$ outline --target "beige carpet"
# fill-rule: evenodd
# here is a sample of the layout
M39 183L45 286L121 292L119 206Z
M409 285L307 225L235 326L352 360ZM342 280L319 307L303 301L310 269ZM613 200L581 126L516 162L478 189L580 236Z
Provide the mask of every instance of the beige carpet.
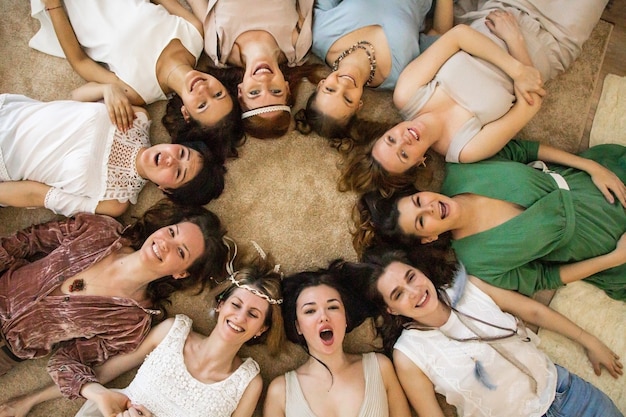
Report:
M338 155L321 139L314 135L307 137L292 132L280 140L262 141L251 138L240 150L241 157L228 163L226 190L223 196L208 206L222 218L231 236L246 246L249 240L254 239L265 249L273 254L286 273L324 265L334 257L356 258L350 244L349 225L349 212L356 195L338 193L336 186ZM82 83L65 61L30 50L26 44L38 28L36 21L29 17L29 2L22 0L2 0L0 4L0 12L5 18L0 28L0 92L21 93L43 101L68 97L70 91ZM587 112L611 28L609 24L600 22L585 45L582 56L567 73L547 84L549 95L540 113L525 130L526 137L544 140L571 150L576 150L580 142ZM44 369L45 359L22 364L8 375L0 378L0 402L47 383L49 379ZM299 348L289 345L279 358L270 358L261 347L244 351L259 361L265 382L299 364L306 357ZM175 297L172 313L183 312L192 317L198 330L207 333L212 326L207 315L209 294L195 296L185 294ZM28 225L50 219L52 215L44 210L22 210L7 208L0 210L0 235L5 235ZM366 109L364 117L392 120L399 119L392 107L389 93L367 92L364 98ZM33 411L32 416L70 416L80 405L80 401L59 400L40 406ZM349 350L358 351L370 350L373 342L366 325L351 334L347 344ZM154 143L166 142L168 139L159 121L164 109L163 102L148 107L153 118L152 139ZM132 214L140 213L161 196L154 186L148 186L141 194L139 204L121 219L127 221ZM597 323L599 327L613 328L612 321ZM583 302L577 305L587 311L596 308ZM304 94L298 97L296 108L303 105ZM125 385L130 374L115 383ZM302 94L312 90L312 85L306 85Z
M608 74L604 80L601 96L594 118L590 135L590 146L594 146L599 144L614 143L626 145L626 77L621 77L614 74Z

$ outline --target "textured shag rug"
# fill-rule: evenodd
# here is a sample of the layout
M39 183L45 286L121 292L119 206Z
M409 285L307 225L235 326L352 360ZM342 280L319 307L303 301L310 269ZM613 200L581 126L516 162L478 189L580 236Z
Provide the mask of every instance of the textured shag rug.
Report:
M355 260L350 233L350 210L357 197L353 193L339 193L336 186L338 154L326 141L314 135L303 136L291 130L283 139L264 141L250 138L240 150L240 158L229 161L225 193L217 200L208 205L224 222L229 235L249 250L249 241L254 240L273 255L286 273L324 266L332 259L339 257ZM45 55L28 48L28 41L38 29L37 22L30 17L29 2L22 0L2 0L0 4L0 12L4 18L0 31L0 92L23 94L39 100L65 99L82 82L64 60ZM567 72L545 85L549 93L540 112L523 132L523 137L547 142L575 152L580 143L590 103L612 25L600 21L585 45L581 56ZM50 379L45 371L45 359L23 363L0 379L0 402L48 383ZM274 377L298 366L307 357L300 347L288 344L278 358L272 358L260 347L245 349L242 354L252 356L259 362L266 385ZM170 314L184 313L192 317L196 330L207 333L213 325L207 314L211 295L207 292L199 295L179 294L174 299ZM55 218L49 211L0 208L0 235L6 235L29 225ZM361 117L392 121L400 120L391 103L391 94L367 91L364 97L365 109ZM71 416L81 406L81 401L56 400L33 409L32 416ZM369 326L363 325L350 334L345 346L351 351L370 351L375 345ZM162 196L155 186L148 185L140 195L139 203L120 219L125 222L143 211ZM153 144L170 141L160 122L165 106L163 102L147 107L153 119L151 134ZM590 330L602 328L609 332L616 328L613 319L598 319ZM566 359L585 361L581 352L568 353L568 358L562 358L560 353L551 354L555 361L562 362ZM301 108L313 85L305 84L297 98L296 109ZM586 300L576 300L577 309L589 312L597 308ZM125 386L133 374L128 374L114 382L114 386ZM623 380L612 385L612 392L626 391ZM454 415L453 408L446 408L448 415Z

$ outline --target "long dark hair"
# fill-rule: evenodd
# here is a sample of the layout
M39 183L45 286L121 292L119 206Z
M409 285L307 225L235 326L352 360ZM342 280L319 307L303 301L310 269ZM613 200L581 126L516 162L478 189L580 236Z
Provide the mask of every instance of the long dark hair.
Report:
M204 239L204 252L188 269L189 276L183 279L175 279L171 276L162 277L150 283L147 288L147 295L157 308L165 312L165 304L169 302L169 298L174 292L199 286L199 293L203 290L207 284L212 282L211 277L220 277L224 275L228 249L223 243L224 230L218 217L210 211L200 206L185 206L176 204L167 199L163 199L148 209L145 213L123 232L123 236L129 240L133 249L139 250L149 236L160 228L178 223L187 221L196 224L202 232Z
M389 265L394 262L400 262L418 269L430 279L437 290L441 291L450 286L458 268L458 264L451 252L435 248L421 250L419 254L415 253L409 253L401 249L395 249L385 245L381 245L368 249L363 258L364 265L361 270L369 272L362 274L362 284L358 287L361 291L365 302L370 303L377 311L377 315L381 317L383 321L377 321L376 330L383 338L383 347L386 354L391 357L394 345L407 323L412 322L410 318L390 314L387 310L387 306L382 295L379 291L377 285L379 279Z
M399 245L418 248L422 246L428 246L440 249L448 249L450 245L451 232L442 233L439 239L427 244L422 244L420 238L404 233L399 225L399 218L398 201L403 198L419 192L415 187L411 186L395 191L392 195L386 197L378 191L371 191L360 196L352 211L353 228L352 232L353 245L358 255L362 255L369 246L381 244Z
M203 142L195 141L197 142L183 142L179 144L195 150L199 152L202 160L202 167L195 177L182 186L175 189L167 189L163 192L177 204L196 205L205 205L214 199L220 196L224 188L226 169L224 165L224 158L221 151L213 151Z
M176 94L168 100L165 114L162 118L162 123L172 138L172 143L202 141L208 144L217 143L224 153L224 157L238 157L237 147L245 143L245 137L241 119L241 108L237 99L237 80L240 76L235 69L222 69L203 65L200 70L217 78L224 85L232 99L233 109L215 125L210 127L203 126L193 119L186 121L181 113L182 99Z

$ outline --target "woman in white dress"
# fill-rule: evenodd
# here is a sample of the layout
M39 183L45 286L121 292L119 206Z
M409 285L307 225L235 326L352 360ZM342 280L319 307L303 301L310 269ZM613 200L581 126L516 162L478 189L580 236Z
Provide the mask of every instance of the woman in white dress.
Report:
M250 417L254 413L263 385L257 362L251 358L239 358L238 353L242 345L264 343L272 355L277 354L285 340L280 305L282 301L280 284L281 274L266 258L258 258L234 272L230 267L225 289L216 296L216 325L208 336L193 331L191 318L181 314L168 319L154 327L134 352L113 357L95 370L99 383L86 383L81 390L81 395L88 399L76 416L81 417L137 416L174 417ZM22 398L12 404L15 410L25 411L24 416L36 404L60 396L55 386ZM140 365L139 370L127 388L120 390L107 388L101 385Z
M78 0L32 0L32 15L40 21L41 28L28 44L33 48L59 57L66 57L71 66L88 83L72 91L72 98L81 101L96 101L104 99L112 121L122 130L128 130L132 124L134 114L133 105L143 106L172 96L182 99L182 104L168 110L176 112L178 125L190 124L201 128L215 140L239 140L243 134L239 125L240 109L227 88L214 76L194 69L202 51L203 31L200 21L176 0L166 0L151 2L147 0L112 0L104 2L86 2ZM221 138L225 128L229 134L226 138Z
M70 216L79 212L87 212L117 216L123 213L131 203L136 204L139 193L147 181L153 182L172 200L182 204L203 205L220 194L224 185L223 161L202 142L185 142L181 144L160 144L151 146L149 139L150 122L145 108L135 107L136 116L130 129L122 131L111 124L103 103L87 103L72 101L41 102L21 95L1 94L0 99L0 205L20 207L45 207L59 214Z

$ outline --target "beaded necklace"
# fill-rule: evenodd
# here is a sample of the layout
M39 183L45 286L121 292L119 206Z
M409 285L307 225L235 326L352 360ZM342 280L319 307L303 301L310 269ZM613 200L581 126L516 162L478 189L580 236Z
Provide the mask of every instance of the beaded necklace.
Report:
M358 49L364 50L368 58L370 65L370 73L368 79L365 84L367 87L372 82L376 71L377 65L375 57L375 51L373 46L369 41L361 40L356 43L341 53L334 62L332 67L332 71L336 71L340 62L347 56L352 53Z

